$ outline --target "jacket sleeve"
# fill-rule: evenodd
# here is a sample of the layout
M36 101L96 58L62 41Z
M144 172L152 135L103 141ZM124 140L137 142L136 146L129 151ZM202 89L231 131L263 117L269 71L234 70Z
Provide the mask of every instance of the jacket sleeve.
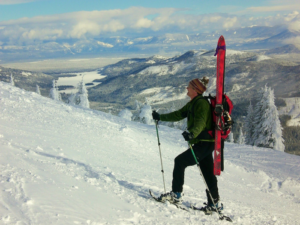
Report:
M193 121L193 125L188 129L190 133L193 133L194 137L196 137L204 130L205 130L209 114L210 106L207 101L203 99L204 100L199 100L194 107L194 111L193 116L194 116Z
M188 105L189 103L184 106L184 107L179 110L166 114L161 114L160 116L160 120L163 121L174 122L179 121L187 117L188 109Z

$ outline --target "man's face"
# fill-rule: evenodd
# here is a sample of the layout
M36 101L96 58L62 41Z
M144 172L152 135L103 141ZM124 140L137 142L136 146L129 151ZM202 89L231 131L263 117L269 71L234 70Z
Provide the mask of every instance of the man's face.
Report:
M198 95L198 94L194 88L189 84L187 87L188 92L187 93L188 96L192 99Z

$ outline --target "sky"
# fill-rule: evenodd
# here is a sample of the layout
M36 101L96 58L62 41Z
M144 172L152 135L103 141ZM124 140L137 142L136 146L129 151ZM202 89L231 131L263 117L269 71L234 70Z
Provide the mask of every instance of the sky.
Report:
M144 1L132 0L113 0L107 1L85 0L0 0L0 45L4 43L18 44L40 41L52 41L60 39L84 39L118 35L131 35L142 36L151 33L165 32L166 33L192 33L210 31L257 25L270 26L285 24L289 29L300 30L300 7L299 0L254 0L250 1L230 0L226 1L216 0L212 1L196 0L174 1L167 0L163 1L159 0Z

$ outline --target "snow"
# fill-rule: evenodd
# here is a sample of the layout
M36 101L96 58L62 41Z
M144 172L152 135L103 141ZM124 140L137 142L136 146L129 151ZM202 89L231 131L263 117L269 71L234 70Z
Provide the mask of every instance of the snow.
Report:
M32 75L32 73L30 72L21 71L23 72L21 73L22 75L27 77L28 76Z
M172 75L174 75L180 71L184 71L187 67L191 66L191 64L186 64L183 62L179 63L178 63L170 65L164 65L150 66L143 70L138 73L141 75L148 75L157 74L157 76Z
M163 187L157 138L155 126L138 123L98 111L76 107L19 89L6 83L0 82L0 185L0 224L63 224L223 224L232 224L225 221L219 221L217 215L207 216L200 212L194 211L187 212L177 209L174 205L157 203L149 198L148 189L152 189L156 195L163 192ZM300 204L300 157L268 149L230 143L225 143L225 170L218 179L220 194L224 207L224 213L233 219L233 224L253 225L268 224L298 224ZM174 158L188 147L181 135L181 131L160 125L159 131L166 184L166 188L170 191ZM193 166L186 169L184 205L190 202L200 206L205 200L204 185L197 168Z
M62 90L59 92L71 93L75 93L77 92L77 88L76 88L79 82L83 79L84 83L95 83L92 85L90 85L86 88L90 88L95 86L101 83L102 82L92 82L96 79L102 79L106 77L105 75L101 75L97 69L96 71L92 71L76 73L70 73L70 75L75 75L77 76L69 77L60 77L57 81L57 85L60 86L66 85L70 85L76 87L73 89Z
M257 55L256 61L260 62L261 61L272 59L271 57L264 55L259 55L258 57Z
M155 64L156 62L153 60L149 60L145 63L151 64Z
M98 41L97 40L98 45L100 45L104 47L111 48L115 47L114 46L110 44Z
M241 55L246 53L246 52L234 50L228 49L226 49L226 56L237 55Z
M178 100L187 99L186 91L180 94L176 94L175 92L175 88L170 86L165 86L167 87L156 87L143 90L143 91L138 94L139 96L144 95L152 95L153 96L147 97L147 99L153 105L171 102L171 101Z

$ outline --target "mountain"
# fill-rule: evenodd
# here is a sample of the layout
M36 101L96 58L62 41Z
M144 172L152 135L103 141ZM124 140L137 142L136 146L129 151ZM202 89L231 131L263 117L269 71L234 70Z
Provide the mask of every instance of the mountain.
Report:
M298 32L288 30L283 26L251 26L232 29L222 30L206 33L182 33L170 34L172 33L160 34L156 33L146 36L114 36L100 37L92 39L59 39L52 41L43 41L27 44L23 44L7 42L1 42L0 51L0 59L2 63L14 61L35 60L58 58L63 58L101 56L126 54L130 53L141 54L145 54L149 55L163 53L182 53L192 49L198 50L215 48L217 40L220 35L224 35L227 41L227 45L232 49L240 50L259 49L269 49L283 46L286 40L291 38L300 36Z
M145 101L145 97L154 106L160 108L168 108L175 102L186 102L186 87L189 81L197 77L207 76L211 80L208 88L207 93L215 94L215 75L216 71L215 67L216 59L214 56L214 50L208 51L189 51L184 54L170 58L158 57L135 59L129 59L123 60L115 64L104 67L98 72L107 77L101 80L101 84L89 89L89 96L91 101L115 104L114 106L134 108L134 100ZM300 67L299 63L291 62L258 52L238 51L227 49L226 68L225 91L235 103L248 102L256 96L257 91L266 84L274 89L276 98L285 97L298 97L300 86Z
M26 70L21 70L2 67L0 65L0 81L9 82L10 82L11 76L12 75L16 86L24 89L30 91L36 91L36 85L39 85L41 93L48 96L50 88L52 88L52 80L55 80L52 76L44 74L44 73L28 71Z
M291 54L295 53L296 54L300 54L300 49L295 46L295 45L290 44L288 45L284 45L284 46L272 49L266 51L265 54L271 55L274 54Z
M0 200L0 224L30 224L34 225L45 224L156 224L220 224L217 215L208 216L196 211L187 212L177 209L174 205L157 203L150 199L148 190L152 189L156 195L163 193L163 187L155 126L136 123L98 111L71 106L0 82L1 97L0 102L0 147L1 151L0 164L1 171L0 180L1 185ZM243 145L232 144L225 142L225 170L218 179L221 199L224 205L224 213L232 218L235 223L244 224L267 224L271 223L282 224L298 224L300 217L298 210L300 202L300 157L273 150ZM179 130L175 130L161 125L159 131L167 191L171 189L173 158L187 148ZM206 199L204 185L197 168L193 166L186 171L184 204L193 203L200 207Z

